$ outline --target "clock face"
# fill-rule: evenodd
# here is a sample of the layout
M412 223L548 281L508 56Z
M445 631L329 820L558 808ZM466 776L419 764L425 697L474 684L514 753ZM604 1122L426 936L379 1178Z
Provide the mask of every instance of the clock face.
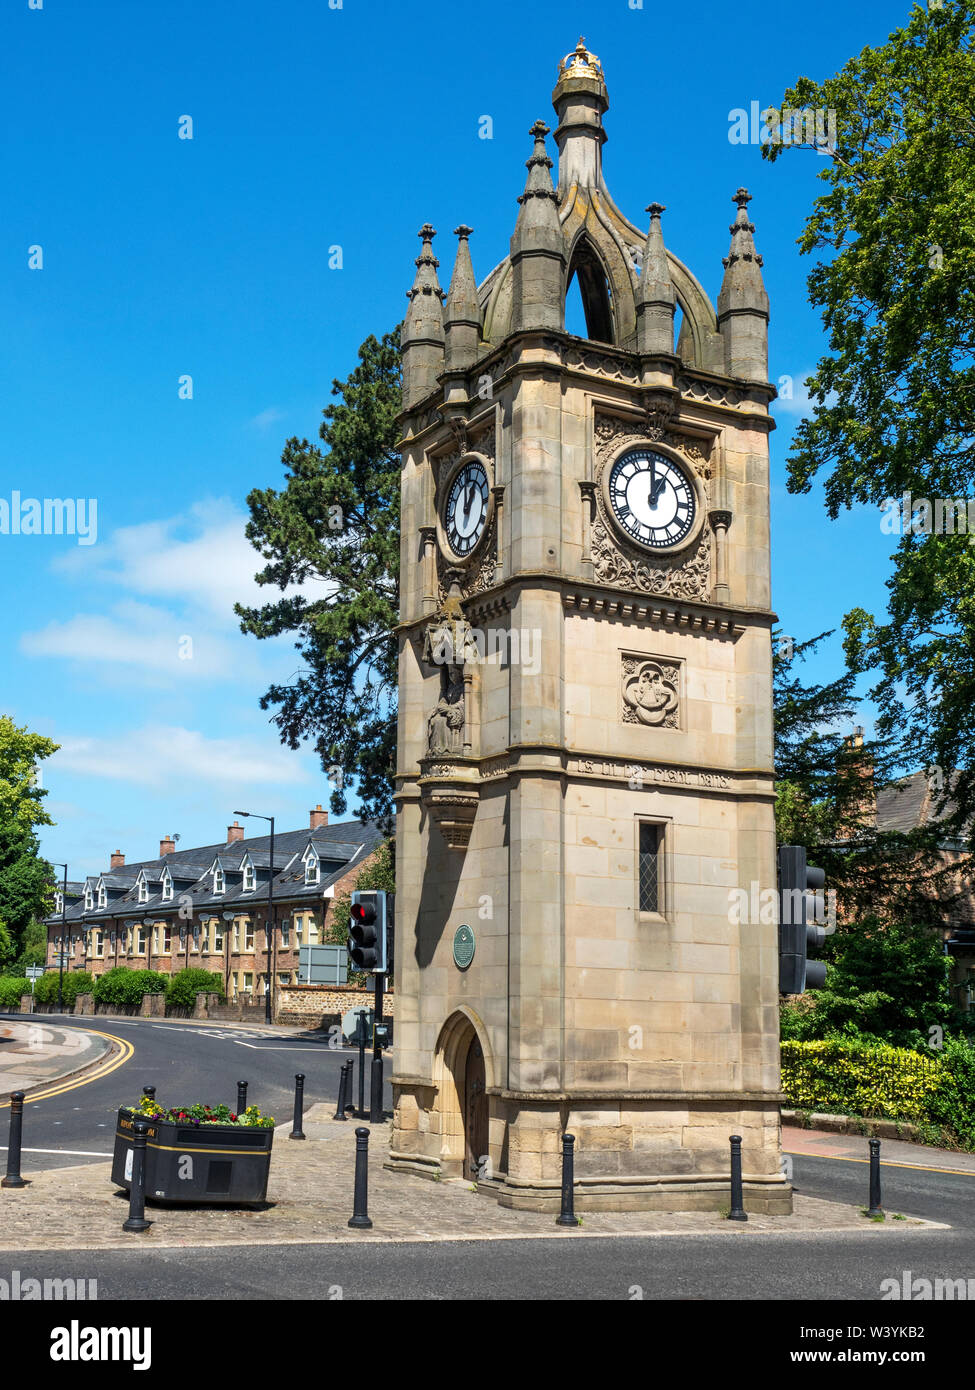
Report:
M630 449L618 458L611 469L608 482L608 497L617 521L633 540L643 546L655 549L670 548L684 540L693 528L696 512L696 496L694 487L682 468L669 458L651 449Z
M459 557L465 557L475 548L483 533L488 516L489 482L485 467L473 458L461 467L451 484L444 509L443 523L446 539L453 553Z

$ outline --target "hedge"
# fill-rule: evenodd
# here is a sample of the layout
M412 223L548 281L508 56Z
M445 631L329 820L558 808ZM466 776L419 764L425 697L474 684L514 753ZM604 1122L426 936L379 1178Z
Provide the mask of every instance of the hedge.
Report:
M72 1011L78 994L89 994L93 992L94 983L92 975L87 972L65 970L62 976L62 1000L65 1011ZM58 997L59 971L49 970L36 981L34 994L36 1002L44 1004L56 1004Z
M193 1009L198 993L217 993L222 1001L225 997L223 977L219 974L199 968L189 967L177 972L169 978L166 989L166 1002L168 1007Z
M21 996L25 994L30 995L30 982L25 978L6 976L0 978L0 1008L7 1009L19 1009Z
M782 1088L791 1106L796 1109L903 1121L921 1126L934 1125L950 1132L962 1147L975 1151L975 1049L964 1039L950 1039L936 1058L890 1045L832 1039L812 1042L782 1041Z
M96 1004L120 1006L139 1005L144 994L160 994L165 992L168 976L160 972L142 969L134 970L120 965L107 972L96 980L94 990Z

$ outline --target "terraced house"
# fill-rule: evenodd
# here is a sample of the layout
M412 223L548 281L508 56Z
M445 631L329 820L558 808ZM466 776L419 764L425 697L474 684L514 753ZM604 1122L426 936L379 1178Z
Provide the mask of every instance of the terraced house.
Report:
M331 925L331 904L353 888L359 874L384 842L379 828L370 822L352 821L331 825L320 805L310 813L309 828L275 833L272 864L270 835L248 838L236 820L228 829L225 842L181 850L174 835L161 839L157 858L128 864L119 850L111 855L108 871L68 885L65 901L57 894L54 914L48 920L48 966L56 966L63 942L65 969L87 969L97 976L119 965L173 973L193 965L222 975L228 999L263 995L270 970L280 986L297 983L300 946L322 943ZM273 920L268 933L268 885L272 875Z

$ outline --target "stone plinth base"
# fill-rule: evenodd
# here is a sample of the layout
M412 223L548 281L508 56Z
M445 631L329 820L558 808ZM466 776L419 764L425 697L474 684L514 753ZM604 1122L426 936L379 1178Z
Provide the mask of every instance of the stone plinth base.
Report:
M730 1206L730 1137L742 1137L743 1186L746 1211L775 1215L792 1214L792 1189L781 1170L779 1099L778 1093L633 1093L613 1096L569 1093L520 1093L489 1088L488 1152L473 1158L460 1109L450 1103L460 1096L418 1078L394 1078L395 1110L388 1169L435 1179L466 1179L510 1209L558 1212L560 1203L563 1133L575 1135L575 1206L578 1211L716 1211Z

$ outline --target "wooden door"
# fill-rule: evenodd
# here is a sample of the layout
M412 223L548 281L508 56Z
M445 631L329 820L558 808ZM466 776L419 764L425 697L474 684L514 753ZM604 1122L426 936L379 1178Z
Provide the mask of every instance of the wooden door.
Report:
M488 1154L488 1102L486 1092L485 1066L482 1048L475 1034L468 1049L465 1067L464 1098L465 1133L465 1177L475 1181L484 1174L480 1165Z

